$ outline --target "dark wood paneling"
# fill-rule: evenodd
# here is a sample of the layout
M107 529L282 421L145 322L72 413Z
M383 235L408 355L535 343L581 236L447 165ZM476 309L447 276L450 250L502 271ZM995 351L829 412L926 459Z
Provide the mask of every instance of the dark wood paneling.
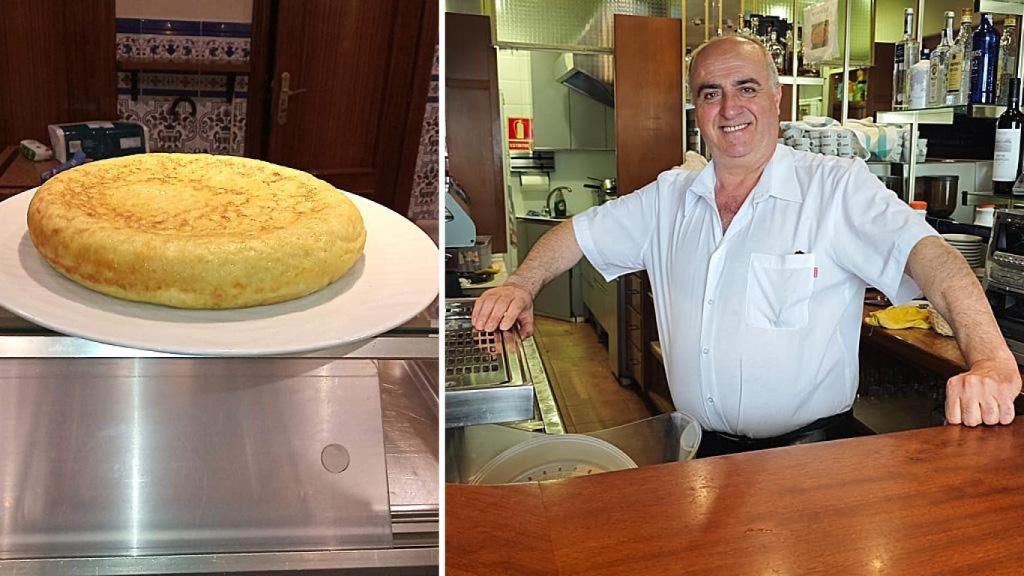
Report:
M14 144L23 139L32 138L45 143L49 141L46 129L47 124L77 121L116 119L115 24L115 0L98 0L87 2L65 2L58 0L11 0L3 2L0 14L0 144Z
M246 157L265 159L271 121L270 108L273 86L273 59L276 36L275 32L276 0L253 0L253 9L250 47L250 71L248 80L245 145L245 153Z
M429 1L398 1L365 2L352 0L283 0L277 5L272 104L265 122L270 124L266 159L311 172L344 189L367 196L404 213L408 206L397 206L398 182L409 179L399 171L414 168L414 163L402 164L408 138L418 143L422 123L426 91L430 81L429 71L421 73L422 50L432 51L430 30L437 27L429 14ZM281 126L277 118L280 79L283 72L290 73L290 90L305 90L289 97L287 122ZM346 174L373 173L376 177L370 185L362 178L347 179ZM406 205L409 193L403 192Z
M615 99L617 168L618 190L622 193L629 193L653 181L659 173L681 163L684 147L682 128L682 113L681 28L679 19L615 15Z
M446 13L446 57L445 90L447 115L446 140L448 155L448 171L471 197L470 211L479 235L491 235L493 252L504 252L506 248L505 191L502 162L503 157L501 115L499 111L496 54L490 43L490 25L488 17L463 14Z
M425 114L430 87L430 83L416 82L413 87L410 109L405 130L406 136L400 164L399 175L396 185L396 196L395 205L409 207L419 155L419 145L423 135ZM414 78L432 78L434 53L438 46L438 3L428 2L425 9L424 20L417 42L418 46L416 67ZM440 134L433 134L434 141Z

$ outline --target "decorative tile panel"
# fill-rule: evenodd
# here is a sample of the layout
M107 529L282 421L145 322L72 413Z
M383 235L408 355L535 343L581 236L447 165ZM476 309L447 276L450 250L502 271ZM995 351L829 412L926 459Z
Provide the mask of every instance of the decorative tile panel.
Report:
M118 101L118 112L121 120L142 122L149 130L151 152L183 152L244 155L246 99L238 98L229 104L222 99L206 98L191 99L195 104L195 113L185 97L159 96L141 96L134 103L128 96L120 95Z
M139 98L133 102L130 97L131 73L121 71L118 75L118 116L122 119L143 122L150 129L150 150L158 152L202 152L238 155L244 155L248 77L242 74L235 79L235 100L226 102L227 79L224 74L202 73L198 72L139 72L138 77ZM117 23L117 60L165 61L188 63L248 63L250 55L251 24L243 23L118 18Z
M439 216L439 188L438 184L439 162L439 64L437 47L435 49L432 74L416 166L408 213L408 217L413 220L437 220Z

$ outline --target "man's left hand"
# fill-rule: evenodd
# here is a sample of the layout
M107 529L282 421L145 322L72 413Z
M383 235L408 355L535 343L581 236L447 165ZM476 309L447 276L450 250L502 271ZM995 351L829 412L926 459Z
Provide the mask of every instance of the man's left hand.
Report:
M987 425L1009 424L1013 421L1015 413L1014 401L1021 391L1022 385L1020 373L1016 363L1012 358L1008 360L999 360L985 359L975 362L967 372L952 377L947 381L945 410L947 423L973 427L983 423Z

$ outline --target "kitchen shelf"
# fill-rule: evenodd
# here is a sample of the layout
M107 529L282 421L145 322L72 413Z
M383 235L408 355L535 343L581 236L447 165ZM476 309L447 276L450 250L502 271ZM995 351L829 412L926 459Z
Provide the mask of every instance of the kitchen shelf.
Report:
M224 62L166 61L129 59L117 61L117 70L131 73L131 100L136 101L139 95L139 87L138 76L140 72L184 72L214 74L222 74L226 76L226 83L227 101L233 101L235 89L235 81L238 74L250 74L251 68L250 63Z

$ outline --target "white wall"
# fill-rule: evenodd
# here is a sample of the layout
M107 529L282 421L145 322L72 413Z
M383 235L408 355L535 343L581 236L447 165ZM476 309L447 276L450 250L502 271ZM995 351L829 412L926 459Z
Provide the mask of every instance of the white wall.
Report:
M555 171L550 174L547 182L538 182L538 178L533 178L534 183L523 186L519 174L511 174L508 179L510 199L516 215L525 215L528 210L543 211L549 190L559 186L569 186L573 192L565 196L569 214L576 214L595 204L595 197L589 189L583 188L582 184L590 182L586 177L605 178L615 178L615 151L555 151ZM502 111L503 127L507 127L507 117L533 117L532 80L530 51L498 50L498 80ZM507 155L507 134L504 147Z

